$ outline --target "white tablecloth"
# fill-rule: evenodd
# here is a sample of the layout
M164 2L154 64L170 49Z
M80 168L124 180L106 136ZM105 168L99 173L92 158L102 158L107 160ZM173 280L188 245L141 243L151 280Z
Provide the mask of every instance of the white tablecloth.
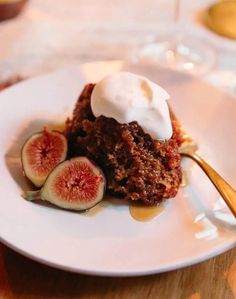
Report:
M121 0L117 1L107 0L30 0L28 5L21 15L16 19L0 23L0 77L7 77L13 74L31 75L49 71L55 69L94 60L121 59L130 60L130 52L137 43L141 42L149 35L157 35L165 30L170 31L173 27L174 10L175 0ZM180 27L194 35L201 38L211 44L217 53L217 65L207 74L206 79L233 92L236 84L236 41L221 37L207 29L202 22L202 14L212 1L208 0L182 0L180 12Z

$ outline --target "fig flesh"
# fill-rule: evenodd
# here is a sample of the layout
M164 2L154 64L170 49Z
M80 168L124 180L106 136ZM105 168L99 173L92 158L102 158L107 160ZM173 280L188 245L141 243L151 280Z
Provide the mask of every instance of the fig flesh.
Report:
M104 194L106 181L101 169L94 164L87 157L76 157L69 160L67 160L57 165L49 175L46 180L39 194L40 198L62 208L79 211L88 209L94 206L102 200ZM38 197L37 190L36 193L28 192L26 198L29 200L33 200L35 196Z
M25 142L22 148L21 157L23 169L26 176L35 186L40 187L43 185L47 177L54 167L61 162L65 160L67 153L67 139L61 132L57 131L50 131L46 128L41 132L35 133Z

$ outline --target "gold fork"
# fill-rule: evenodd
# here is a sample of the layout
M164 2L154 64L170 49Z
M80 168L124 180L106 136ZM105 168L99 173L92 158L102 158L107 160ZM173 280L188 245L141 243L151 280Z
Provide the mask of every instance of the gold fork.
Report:
M197 143L189 136L181 125L181 124L178 120L173 110L169 105L170 114L172 119L179 123L181 127L180 128L183 135L183 139L184 141L180 148L179 147L179 152L183 157L187 157L195 161L202 169L214 185L232 212L235 217L236 217L236 190L231 187L229 183L228 183L209 165L203 158L199 156L196 152L198 148Z

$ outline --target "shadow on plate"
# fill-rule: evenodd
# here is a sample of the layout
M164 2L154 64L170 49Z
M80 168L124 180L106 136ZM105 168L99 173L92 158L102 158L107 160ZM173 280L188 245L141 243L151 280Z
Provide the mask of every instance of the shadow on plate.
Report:
M21 151L23 146L25 142L29 137L35 133L40 131L46 126L52 129L62 130L62 124L58 124L47 119L37 119L24 124L23 128L18 135L14 136L12 143L9 148L5 154L5 162L11 176L15 182L20 188L24 192L28 190L36 190L35 186L24 176L24 174L21 162Z

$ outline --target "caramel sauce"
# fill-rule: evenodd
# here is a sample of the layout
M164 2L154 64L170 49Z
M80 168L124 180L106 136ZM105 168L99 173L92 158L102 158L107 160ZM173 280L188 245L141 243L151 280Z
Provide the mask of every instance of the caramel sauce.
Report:
M51 130L54 130L62 132L65 130L65 121L63 122L56 122L50 123L46 126Z
M129 208L130 214L135 220L144 222L147 221L148 221L159 215L164 211L164 207L162 204L157 206L145 206L138 204L131 204Z
M189 183L188 176L187 177L187 172L185 171L183 171L182 180L180 186L182 188L186 187Z
M138 221L144 222L152 219L161 214L164 210L164 206L161 204L157 206L146 206L139 204L135 203L133 203L129 205L129 211L132 218ZM102 201L92 208L88 210L87 209L84 213L85 216L91 217L95 216L110 205L112 204L112 201L108 200L102 200Z
M103 200L95 206L88 210L87 210L84 212L86 216L92 217L99 213L100 212L110 204L108 201L104 200Z

